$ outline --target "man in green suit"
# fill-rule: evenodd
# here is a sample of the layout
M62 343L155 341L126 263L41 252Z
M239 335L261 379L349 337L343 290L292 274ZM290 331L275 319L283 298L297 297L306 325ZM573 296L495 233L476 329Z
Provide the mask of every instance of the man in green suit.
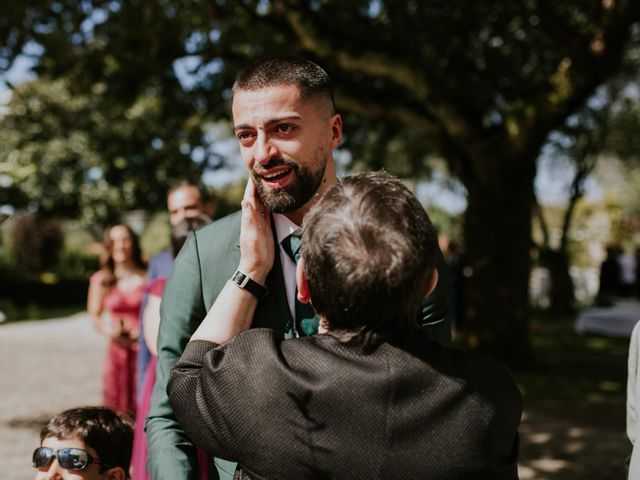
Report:
M275 263L266 281L268 293L249 280L245 272L237 271L239 259L240 212L224 218L192 234L177 259L163 296L158 344L158 366L150 413L146 423L148 446L148 468L153 480L199 479L196 450L177 422L167 396L166 388L172 366L180 357L189 339L227 281L233 281L261 298L251 327L268 327L285 337L310 334L296 319L295 263L282 244L292 234L298 234L305 214L330 185L338 181L332 153L342 142L342 118L335 110L331 80L323 69L308 60L279 56L259 61L239 74L233 87L232 108L234 128L243 160L262 200L272 213L272 224L276 247ZM449 303L446 282L441 280L440 287L426 299L419 321L439 342L448 343L450 339ZM216 468L210 468L209 478L232 479L236 464L215 458ZM439 271L441 278L447 274L440 253Z

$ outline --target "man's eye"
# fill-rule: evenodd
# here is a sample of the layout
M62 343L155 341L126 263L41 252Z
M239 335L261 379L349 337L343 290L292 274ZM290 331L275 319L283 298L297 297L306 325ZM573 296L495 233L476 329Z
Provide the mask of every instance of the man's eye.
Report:
M280 133L285 134L290 133L293 131L294 127L293 125L287 124L279 124L276 128L277 132Z
M236 134L236 136L239 142L243 143L247 143L248 142L253 138L253 134L250 132L241 131Z

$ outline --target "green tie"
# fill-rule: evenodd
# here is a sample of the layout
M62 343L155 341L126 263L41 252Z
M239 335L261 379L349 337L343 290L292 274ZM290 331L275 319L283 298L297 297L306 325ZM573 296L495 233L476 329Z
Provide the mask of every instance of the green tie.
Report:
M296 329L301 336L309 336L315 334L318 330L319 322L312 307L309 303L302 303L298 301L296 288L295 303L295 323ZM282 241L282 247L287 254L296 264L301 256L300 249L300 235L291 234ZM288 338L293 337L293 327L289 326L286 336Z

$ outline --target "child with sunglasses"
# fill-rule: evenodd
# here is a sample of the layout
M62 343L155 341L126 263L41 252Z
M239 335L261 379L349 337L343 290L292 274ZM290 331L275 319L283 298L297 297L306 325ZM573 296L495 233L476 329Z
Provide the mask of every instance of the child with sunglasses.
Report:
M52 418L40 433L40 447L33 452L33 466L38 469L34 480L52 479L57 480L128 480L133 438L133 425L130 420L105 407L82 407L66 410Z

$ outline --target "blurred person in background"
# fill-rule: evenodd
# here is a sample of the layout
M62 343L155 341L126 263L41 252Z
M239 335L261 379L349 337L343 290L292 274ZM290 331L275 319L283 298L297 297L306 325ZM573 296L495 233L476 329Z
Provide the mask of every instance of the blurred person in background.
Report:
M636 295L636 282L637 281L636 274L637 268L635 252L633 254L620 251L617 259L620 267L620 296L625 297L631 297Z
M597 305L604 307L613 305L615 297L620 296L621 282L621 268L618 259L620 252L620 247L616 245L608 245L606 249L606 256L600 267L599 282L599 288L597 296Z
M110 339L103 371L103 405L118 411L136 411L136 363L137 341L139 334L139 312L144 291L146 265L142 258L139 242L137 237L130 227L124 224L116 224L107 228L104 235L105 254L102 259L102 268L90 277L87 306L90 317L97 331ZM107 313L107 322L103 317Z
M167 197L167 207L172 230L186 218L194 218L203 215L210 219L214 212L214 207L205 188L189 183L184 182L176 185L169 190ZM140 335L138 341L137 368L137 393L142 392L143 383L152 355L144 339L144 313L148 299L148 288L156 279L168 277L175 257L174 250L171 246L150 258L147 274L147 289L144 294L140 312Z

